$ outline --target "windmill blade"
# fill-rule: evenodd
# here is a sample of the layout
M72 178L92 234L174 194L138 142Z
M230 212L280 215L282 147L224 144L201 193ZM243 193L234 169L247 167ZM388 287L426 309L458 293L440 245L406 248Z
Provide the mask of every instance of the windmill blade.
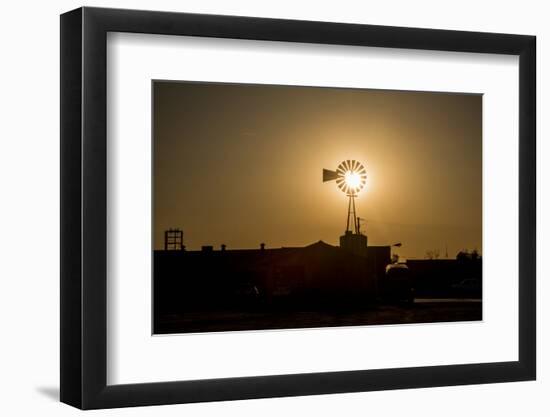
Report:
M339 189L351 197L355 197L359 191L363 189L366 183L367 175L367 171L363 165L363 164L356 160L350 159L352 160L345 160L340 163L335 171L323 169L323 182L334 180ZM347 179L346 174L353 174L352 178Z
M337 172L331 170L323 169L323 182L325 182L337 179L339 176Z

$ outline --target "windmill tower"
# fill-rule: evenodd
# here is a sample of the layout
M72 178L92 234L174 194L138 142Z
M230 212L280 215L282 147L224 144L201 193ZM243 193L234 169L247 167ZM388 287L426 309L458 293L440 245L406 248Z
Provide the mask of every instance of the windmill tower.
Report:
M323 182L326 182L335 180L337 185L341 191L345 193L348 198L348 207L345 234L340 237L340 247L353 253L362 256L366 256L367 250L367 236L360 233L360 220L357 216L355 200L358 194L365 186L367 176L366 170L362 164L354 160L347 160L340 163L335 171L323 169Z

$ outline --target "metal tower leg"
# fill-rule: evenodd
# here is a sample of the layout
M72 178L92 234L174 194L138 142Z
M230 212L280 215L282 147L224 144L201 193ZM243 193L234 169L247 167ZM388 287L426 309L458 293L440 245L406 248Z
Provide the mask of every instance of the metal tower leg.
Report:
M352 197L353 196L349 195L348 204L348 211L347 216L346 231L347 232L349 231L349 227L351 211L351 203Z
M354 230L356 234L358 233L357 226L357 221L355 203L355 197L353 194L351 198L352 202L353 218Z
M346 232L350 231L350 220L354 221L353 222L353 229L356 234L358 234L358 228L356 212L355 203L355 195L353 194L348 194L349 199L348 204L347 222L346 225Z

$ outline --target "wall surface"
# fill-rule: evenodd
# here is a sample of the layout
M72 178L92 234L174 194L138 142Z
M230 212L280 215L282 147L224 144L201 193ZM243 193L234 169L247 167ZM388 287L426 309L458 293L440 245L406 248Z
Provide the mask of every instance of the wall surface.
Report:
M65 0L52 2L8 2L3 5L0 43L2 47L0 110L1 119L0 186L2 201L0 208L0 276L4 285L0 297L0 317L2 333L0 348L1 392L0 415L77 415L78 411L58 402L59 384L59 323L59 14L82 5L78 1ZM405 26L530 34L538 36L538 149L539 171L538 322L539 376L536 382L336 395L99 411L93 415L165 416L186 414L196 416L229 415L239 416L312 414L322 416L345 415L404 415L413 416L518 415L541 416L549 414L550 366L545 353L549 351L550 327L546 323L550 308L544 301L550 297L550 287L546 279L550 274L550 268L544 258L550 250L550 222L540 214L550 210L550 189L544 185L550 180L550 165L542 166L541 162L550 160L550 148L542 139L548 132L548 121L543 119L546 98L550 96L550 86L542 73L548 73L550 30L544 1L457 1L448 3L428 0L375 2L282 0L265 2L251 0L149 1L144 0L100 1L88 0L85 5L95 6L257 16Z

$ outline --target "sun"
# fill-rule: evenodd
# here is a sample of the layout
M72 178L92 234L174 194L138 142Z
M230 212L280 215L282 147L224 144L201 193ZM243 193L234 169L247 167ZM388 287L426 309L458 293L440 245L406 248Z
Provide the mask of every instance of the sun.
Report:
M344 179L346 184L351 190L356 191L360 188L361 184L361 177L358 172L354 171L347 171L344 176Z
M353 160L346 160L339 164L335 171L323 169L323 182L335 180L339 189L347 195L351 195L355 196L365 185L367 177L367 173L365 167L357 161Z

